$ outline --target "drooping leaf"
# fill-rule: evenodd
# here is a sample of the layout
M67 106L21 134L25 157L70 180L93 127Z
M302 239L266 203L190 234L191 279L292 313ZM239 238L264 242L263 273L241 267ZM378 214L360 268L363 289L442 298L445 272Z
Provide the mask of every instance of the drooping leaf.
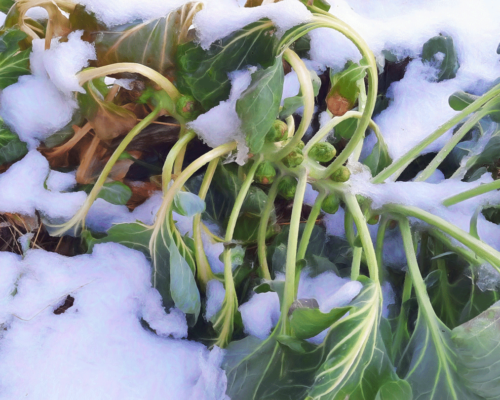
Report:
M363 160L363 164L367 165L370 169L373 176L375 176L384 169L392 163L392 159L389 155L389 151L385 142L378 140L373 149L371 153Z
M11 132L8 128L3 125L3 121L0 117L0 165L18 160L22 157L28 152L26 143L22 142L17 135Z
M320 9L321 10L325 11L329 11L329 10L331 6L326 0L299 0L303 3L308 6L313 6Z
M274 25L270 20L264 19L251 24L212 44L208 50L203 50L199 44L192 42L179 45L176 60L178 66L177 73L177 84L181 92L185 94L191 94L207 110L215 106L221 101L226 100L230 93L231 85L228 73L250 65L259 65L264 68L271 66L275 61L277 42Z
M116 181L114 182L105 183L98 194L97 198L101 198L108 202L112 204L119 205L124 205L128 202L132 195L132 191L128 186L121 182ZM94 185L84 185L82 189L88 193L92 190L93 186Z
M359 88L357 82L365 77L368 68L368 64L363 58L358 65L349 61L341 72L335 73L332 71L330 75L331 87L326 99L328 108L331 113L336 116L342 116L348 111L352 109L359 95Z
M322 313L318 308L298 308L294 310L290 318L290 325L294 336L300 339L305 339L313 337L317 335L329 327L347 313L350 309L350 307L343 307L339 308L335 308L327 313Z
M451 108L457 111L461 111L477 99L480 96L477 96L467 93L463 91L457 91L450 96L448 100L449 104Z
M440 35L430 39L423 45L422 54L423 61L439 63L437 68L439 69L437 80L439 82L443 80L455 78L457 72L460 66L454 45L453 40L450 36Z
M193 193L183 191L179 191L174 197L173 210L179 214L187 217L191 217L205 210L205 202Z
M30 74L31 72L29 68L29 57L31 49L20 50L19 44L18 43L27 37L26 33L16 29L9 29L0 36L0 90L12 84L16 83L20 76Z
M451 338L461 361L458 367L461 382L472 391L483 399L496 399L500 398L500 371L496 366L500 357L500 332L498 328L500 320L500 303L498 302L473 319L455 328L451 333Z
M279 114L279 109L284 80L284 75L281 57L277 57L273 65L265 69L256 71L252 76L252 80L249 87L243 92L236 104L236 110L242 124L242 128L246 136L246 140L251 152L258 153L262 148L264 144L266 135Z
M196 284L193 272L184 257L182 257L176 245L172 241L169 246L170 256L170 292L176 306L178 308L186 314L194 314L197 320L201 307L200 294Z
M384 384L380 389L376 396L375 400L412 400L413 396L411 386L406 381L402 380L396 381L391 381Z
M189 41L193 37L189 30L196 13L202 9L203 3L195 1L186 4L163 17L135 25L126 25L110 30L103 31L96 44L97 54L100 66L120 62L130 62L139 63L154 69L163 75L173 77L176 62L175 58L178 46Z

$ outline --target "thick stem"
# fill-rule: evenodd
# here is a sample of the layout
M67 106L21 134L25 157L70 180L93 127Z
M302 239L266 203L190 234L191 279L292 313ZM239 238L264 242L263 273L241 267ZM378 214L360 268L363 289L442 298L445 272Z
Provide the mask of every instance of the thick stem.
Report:
M485 184L480 185L475 188L471 189L450 197L444 200L442 204L446 206L450 206L469 199L473 197L481 195L490 191L496 190L500 189L500 179L492 182Z
M376 251L377 261L379 268L380 274L379 275L380 280L383 280L383 267L382 269L383 263L383 248L385 236L388 224L390 220L387 216L383 216L379 224L376 241Z
M479 120L485 116L489 112L481 111L476 114L468 119L452 137L427 166L415 179L416 182L420 181L424 181L428 179L435 171L438 167L453 149L468 132L476 125Z
M461 229L443 219L416 207L394 204L389 204L385 206L386 211L397 213L406 216L414 217L438 228L450 236L466 246L476 253L479 256L483 258L495 267L500 272L500 253L489 245L475 238Z
M296 272L297 250L298 238L299 234L300 220L307 181L307 170L303 168L300 168L298 176L298 182L294 199L291 218L287 247L285 282L284 295L281 312L282 320L282 334L290 334L289 329L289 322L287 317L289 309L295 299L295 278Z
M197 213L193 219L193 238L195 246L195 257L197 268L197 277L202 290L204 291L208 282L215 278L210 266L204 250L201 229L201 213ZM214 158L209 164L205 173L198 195L200 199L205 200L209 188L218 164L219 158Z
M266 204L260 219L257 237L257 242L258 254L260 273L261 277L267 280L271 280L271 276L269 268L267 261L266 246L266 235L268 226L268 222L273 209L274 209L274 202L276 198L278 191L278 187L281 177L278 177L273 183L269 191Z
M312 232L316 223L318 217L321 211L321 207L324 200L326 196L326 192L323 190L321 188L319 193L312 208L305 226L303 230L297 253L297 260L305 259L306 252L308 247ZM296 270L295 283L296 288L294 293L297 294L301 271L298 269Z
M421 152L450 129L470 114L476 111L480 108L487 102L500 93L500 84L498 84L484 95L477 99L454 117L440 127L433 133L427 137L415 146L404 155L382 171L377 176L372 179L372 183L379 183L383 182L394 174L399 175L413 160L419 156Z
M284 57L290 64L296 73L299 81L302 95L304 102L304 109L301 122L297 130L290 141L273 155L278 160L284 157L296 147L302 138L310 124L314 113L314 92L310 74L304 63L296 53L289 49L284 50Z
M365 218L355 196L350 193L344 193L344 200L355 222L362 244L364 252L366 256L366 261L368 266L370 277L374 282L379 282L379 269L375 252L372 241Z
M84 70L77 74L81 87L87 81L109 75L121 73L137 73L142 75L156 83L167 93L174 102L179 99L181 95L175 86L166 78L155 70L141 64L135 63L117 63L101 67Z

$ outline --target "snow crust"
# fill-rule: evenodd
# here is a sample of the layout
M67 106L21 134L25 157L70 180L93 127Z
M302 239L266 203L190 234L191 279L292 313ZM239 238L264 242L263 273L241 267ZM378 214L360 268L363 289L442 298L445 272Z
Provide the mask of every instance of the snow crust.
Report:
M0 337L0 383L2 400L23 398L44 399L48 393L53 400L120 399L144 398L153 399L177 398L182 399L195 398L213 400L225 398L226 379L223 371L219 368L223 354L218 348L210 352L201 344L179 339L187 336L187 325L183 313L173 309L167 314L161 304L161 296L150 284L150 265L142 254L117 244L95 245L93 254L69 258L39 250L30 250L24 259L9 253L0 253L1 272L0 289L0 323L5 330ZM54 313L64 302L69 294L75 303L63 313ZM147 322L154 332L141 326L141 319Z

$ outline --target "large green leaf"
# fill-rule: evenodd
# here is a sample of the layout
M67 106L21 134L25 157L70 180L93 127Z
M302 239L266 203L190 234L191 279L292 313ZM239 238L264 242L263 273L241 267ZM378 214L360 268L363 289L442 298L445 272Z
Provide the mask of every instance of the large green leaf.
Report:
M500 331L498 327L500 323L500 302L498 302L472 320L454 329L451 337L461 361L458 367L461 382L471 390L484 399L500 399L500 369L496 367L500 358ZM461 397L464 398L478 398L476 397Z
M13 133L9 130L3 125L3 121L0 117L0 165L18 160L22 157L27 153L27 147L26 143L22 142L17 135Z
M308 393L312 399L330 399L334 400L357 399L374 399L381 386L387 381L392 381L397 379L383 342L379 328L381 313L381 292L380 285L362 277L361 281L364 285L363 290L351 304L349 315L333 324L324 342L319 346L317 351L322 353L321 359L322 363L315 375L315 380Z
M406 381L402 380L396 381L391 381L384 384L380 389L375 400L412 400L413 398L411 386Z
M207 110L215 106L220 102L228 98L231 87L228 73L250 65L259 65L266 69L274 63L276 54L277 40L273 23L266 19L251 24L212 44L208 50L203 50L199 44L192 42L179 45L177 53L177 85L182 93L193 95L202 105Z
M15 2L14 0L0 0L0 12L7 14L10 9Z
M415 329L398 368L398 374L405 377L412 387L414 398L424 400L480 400L477 396L469 392L458 372L459 359L451 339L451 332L436 316L432 311L420 307Z
M26 33L16 29L9 29L0 36L0 89L2 89L17 82L19 76L30 74L29 61L30 49L20 50L18 43L27 37Z
M435 60L440 62L438 69L439 70L437 80L439 82L443 80L455 78L456 74L460 66L455 48L453 42L453 40L450 36L440 35L430 39L423 45L422 58L425 61L430 62ZM441 54L442 59L438 58L438 54Z
M163 17L132 26L126 25L110 30L103 31L96 43L99 64L104 65L121 62L130 62L139 63L154 69L164 75L168 75L173 77L175 65L175 55L179 44L189 41L189 29L196 14L204 5L200 2L190 2Z
M179 214L187 217L191 217L198 213L202 213L205 209L205 202L199 197L193 193L183 191L179 191L174 197L173 210Z
M343 307L339 308L335 308L327 313L322 313L318 308L298 308L294 310L290 318L290 325L294 336L300 339L305 339L313 337L317 335L329 327L347 313L350 309L350 307Z
M260 152L264 144L267 133L278 116L283 89L284 77L284 72L281 57L277 57L273 65L265 69L259 70L252 74L252 79L250 85L242 94L236 104L236 110L242 124L242 128L246 136L246 140L249 146L251 152L256 153Z

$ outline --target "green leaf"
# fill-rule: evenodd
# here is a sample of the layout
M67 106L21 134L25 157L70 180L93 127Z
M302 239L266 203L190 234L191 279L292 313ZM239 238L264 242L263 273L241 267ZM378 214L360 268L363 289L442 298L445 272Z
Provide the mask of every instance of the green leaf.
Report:
M279 344L286 347L296 353L304 354L310 352L314 349L314 345L313 345L308 342L304 340L298 339L298 338L286 335L279 335L275 338Z
M227 99L230 93L231 85L228 73L245 67L249 65L259 65L266 69L275 62L275 53L278 42L275 33L276 28L270 20L264 19L251 24L212 44L208 50L203 50L200 45L193 42L179 45L177 53L177 83L181 93L190 94L201 103L206 110L216 106L219 102Z
M500 292L491 290L484 291L480 290L475 283L476 279L476 275L475 268L471 266L471 277L472 281L469 299L463 308L460 315L459 322L464 323L474 318L491 306L500 299Z
M312 399L326 399L343 400L347 398L352 399L373 399L385 381L397 379L385 348L379 329L381 309L381 294L380 285L366 278L360 277L364 287L361 292L351 304L351 309L348 316L335 322L332 326L325 340L317 349L324 354L322 363L315 375L315 380L308 392Z
M284 75L282 61L282 57L277 57L273 65L265 69L259 70L252 74L252 79L250 85L242 94L236 104L236 110L242 124L242 128L246 136L246 140L249 146L251 152L256 153L260 152L265 142L265 137L279 113L279 108L283 89Z
M341 115L352 108L357 100L360 91L357 82L366 76L368 65L364 58L358 64L348 61L341 72L335 73L331 69L330 76L331 88L327 96L327 104L330 111L335 115ZM347 103L343 105L344 111L338 114L336 111L339 98Z
M0 120L0 165L18 160L22 157L28 152L26 143L22 142L17 135L13 133L4 126L1 117Z
M367 165L370 169L373 176L375 176L384 169L392 163L392 159L389 155L387 146L384 142L379 140L375 145L371 153L363 160L363 164Z
M173 208L174 211L179 214L187 217L191 217L199 213L202 213L205 209L205 202L193 193L183 191L179 191L174 197Z
M440 61L438 68L439 72L437 78L438 82L448 79L455 78L456 74L460 66L455 48L453 43L453 39L449 36L439 35L428 40L423 46L422 55L422 59L427 62ZM438 59L437 54L440 53L444 54L442 61Z
M169 247L170 253L170 292L177 308L187 314L194 314L197 320L201 307L200 294L196 284L193 272L185 259L181 255L175 243L171 242Z
M500 332L498 328L500 321L500 302L498 302L472 320L455 328L452 332L452 340L456 348L457 353L460 357L461 362L458 366L458 371L460 375L460 379L463 384L475 393L485 399L496 399L500 398L500 369L496 368L500 355Z
M15 0L0 0L0 12L7 14L11 7L15 4Z
M300 0L302 3L308 6L311 6L319 8L321 10L325 11L329 11L329 10L331 6L326 0Z
M105 183L98 194L97 198L101 198L108 202L112 204L119 205L124 205L128 202L132 195L131 189L126 185L121 182L115 181L116 182ZM81 188L87 193L90 193L94 185L85 185Z
M411 386L406 381L402 380L396 381L391 381L384 384L380 389L376 396L375 400L412 400L413 396Z
M405 377L406 381L411 385L415 399L436 400L448 399L453 400L480 400L477 396L471 394L458 374L457 367L459 360L451 339L451 332L435 315L420 307L415 329L398 369L398 374Z
M463 91L457 91L450 96L448 101L451 108L457 111L461 111L464 109L478 98L480 96L477 96L467 93Z
M313 337L317 335L329 327L347 313L352 308L350 307L333 308L329 313L322 313L319 309L309 308L298 308L294 310L290 318L290 324L293 335L299 339L305 339Z
M339 123L334 129L335 137L339 139L342 138L348 140L351 138L357 128L358 120L354 119L355 118L350 118Z
M102 31L96 43L97 57L99 65L104 65L122 62L128 62L139 63L152 68L162 74L173 77L176 65L175 58L178 46L189 41L192 36L189 29L196 14L204 5L200 2L190 2L163 17L131 26L130 24Z
M0 89L3 89L12 84L16 83L20 76L30 74L31 72L29 68L29 57L31 49L20 50L18 43L27 37L26 33L16 29L9 29L0 36Z

